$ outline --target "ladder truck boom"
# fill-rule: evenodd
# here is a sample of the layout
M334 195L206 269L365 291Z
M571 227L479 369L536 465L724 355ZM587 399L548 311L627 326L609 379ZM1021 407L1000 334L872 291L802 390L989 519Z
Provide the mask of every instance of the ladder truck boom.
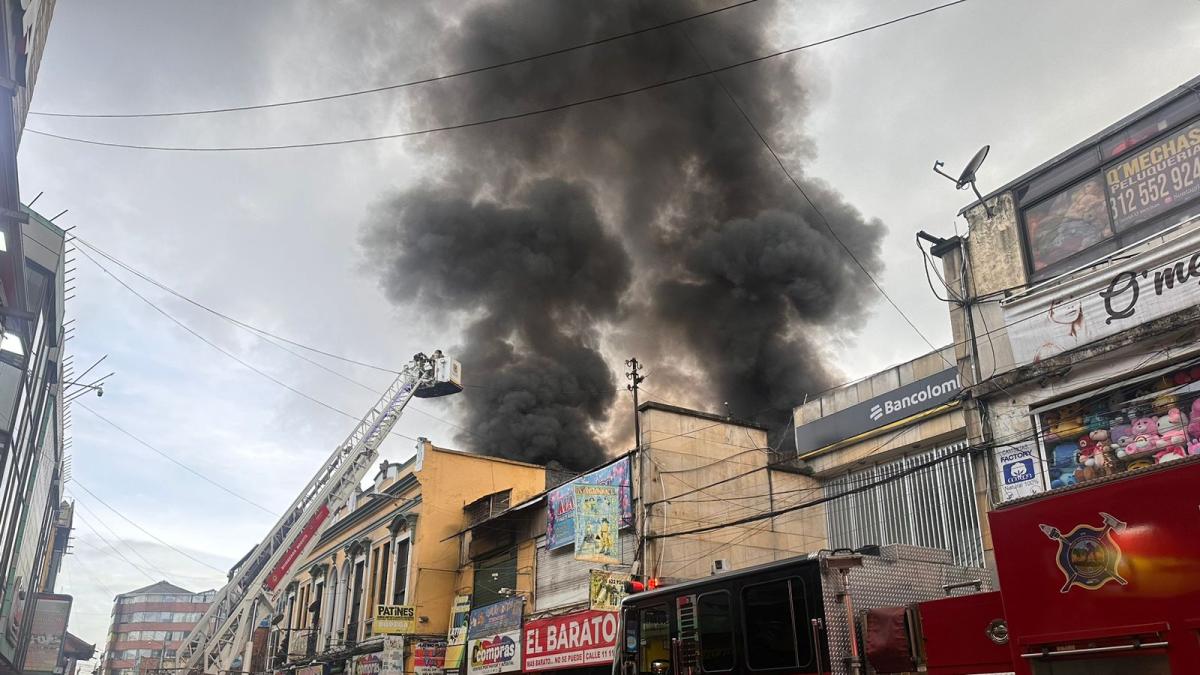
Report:
M232 670L234 662L243 652L262 610L271 610L270 593L291 582L297 561L303 558L313 546L327 523L329 515L352 496L378 457L378 450L412 397L429 398L457 393L462 390L460 365L439 350L428 356L418 353L400 372L378 401L357 424L343 443L339 444L262 542L231 571L228 582L216 595L211 605L181 646L177 658L177 668L192 672L215 673Z

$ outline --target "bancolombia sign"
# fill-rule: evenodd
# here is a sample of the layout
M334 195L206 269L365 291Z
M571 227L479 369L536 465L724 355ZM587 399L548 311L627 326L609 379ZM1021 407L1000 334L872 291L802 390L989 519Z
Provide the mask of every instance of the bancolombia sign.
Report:
M796 447L799 454L815 450L928 410L953 400L962 387L957 368L952 367L822 418L796 427Z
M618 615L612 612L586 611L569 615L533 620L526 623L524 634L524 672L531 672L607 664L613 662L618 628Z
M1040 361L1144 323L1200 304L1200 229L1194 229L1165 243L1159 243L1151 250L1130 257L1100 271L1068 281L1044 292L1019 297L1002 304L1016 366Z

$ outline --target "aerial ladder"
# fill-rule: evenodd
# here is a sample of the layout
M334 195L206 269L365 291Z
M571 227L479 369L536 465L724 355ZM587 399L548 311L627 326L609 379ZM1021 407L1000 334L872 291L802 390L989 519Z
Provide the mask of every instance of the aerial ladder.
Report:
M344 442L337 447L271 530L267 537L231 571L228 582L215 596L207 611L181 645L177 655L177 670L215 674L232 670L246 670L234 667L240 657L248 664L248 656L244 654L252 632L261 619L274 613L271 598L275 591L291 582L298 562L310 551L334 511L354 494L378 457L378 449L412 397L429 398L462 392L461 365L438 350L428 356L419 352L401 371L379 400L356 425Z

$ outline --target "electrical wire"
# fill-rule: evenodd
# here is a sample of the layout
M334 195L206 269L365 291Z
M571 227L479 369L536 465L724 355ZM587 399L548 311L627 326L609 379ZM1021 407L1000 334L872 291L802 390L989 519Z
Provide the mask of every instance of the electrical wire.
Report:
M590 41L493 64L389 85L334 94L260 104L176 111L141 113L79 113L30 111L30 115L49 117L103 119L173 117L215 114L266 109L312 103L359 96L421 85L512 66L624 39L713 15L754 3L759 0L743 0L738 2L688 16Z
M879 293L896 311L917 335L951 367L956 367L955 363L950 362L916 325L883 288L867 268L836 232L822 211L814 202L803 187L790 171L767 139L719 76L719 70L714 70L692 39L684 27L680 28L684 36L714 80L778 165L788 179L825 227L836 242L869 280Z
M159 581L154 576L128 558L122 553L110 542L94 528L84 519L80 518L80 514L75 514L75 517L79 519L81 523L100 539L120 558L132 567L152 581Z
M76 496L75 503L84 508L88 515L108 531L116 540L121 541L121 537L97 514L93 511ZM125 540L126 548L143 562L150 569L166 578L171 576L158 567L144 556Z
M242 501L272 516L279 516L274 511L234 491L218 481L211 478L159 449L82 403L77 403L83 409L131 439L161 456L192 474Z
M268 151L348 145L419 136L482 126L536 116L632 95L687 81L794 53L895 24L970 1L954 0L936 6L809 43L748 59L710 70L664 80L607 94L599 95L547 107L502 115L461 123L444 125L409 131L321 141L265 145L225 146L177 146L123 143L63 135L26 127L27 133L78 143L99 146L154 151L181 152L227 152Z
M72 482L97 501L122 519L159 543L165 546L171 550L187 558L219 573L223 576L227 574L227 570L216 567L178 548L155 535L134 521L130 519L95 494L77 479Z

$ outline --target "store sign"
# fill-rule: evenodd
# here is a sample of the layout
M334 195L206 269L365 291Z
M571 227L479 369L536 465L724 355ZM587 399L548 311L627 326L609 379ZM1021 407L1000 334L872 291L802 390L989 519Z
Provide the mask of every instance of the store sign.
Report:
M574 485L606 485L618 488L620 522L619 528L631 527L633 520L630 486L630 459L626 457L618 461L576 479L550 491L547 495L547 549L552 550L575 543L575 518Z
M579 613L528 621L524 631L524 672L564 669L607 664L613 662L618 631L618 615L610 612L587 611Z
M830 445L931 409L953 400L961 389L961 380L957 368L952 367L933 375L926 377L850 407L796 427L796 448L801 454Z
M632 580L632 575L602 570L590 570L589 601L589 608L597 611L614 612L619 611L621 599L625 596L625 583Z
M287 574L308 544L319 530L329 515L329 509L327 504L323 504L313 515L300 532L297 538L285 552L267 578L266 583L269 590L275 590L278 584Z
M472 595L455 595L451 616L450 625L448 631L447 648L445 660L445 670L456 672L460 669L466 640Z
M323 664L316 664L298 668L297 668L294 675L324 675L325 665Z
M1193 231L1158 245L1153 249L1130 257L1100 271L1068 281L1050 290L1016 298L1002 304L1005 323L1017 366L1040 361L1147 322L1200 304L1200 230Z
M447 641L443 639L423 639L413 642L414 675L442 675L445 669L445 661L447 645Z
M1001 502L1042 492L1044 488L1041 473L1041 466L1035 447L1031 442L1012 447L997 447L994 452L998 479L1000 483Z
M505 600L472 610L468 621L467 640L467 662L469 675L491 675L497 673L520 671L521 665L521 627L524 604L523 598L518 597Z
M381 604L376 606L376 610L372 627L373 634L380 635L388 635L409 634L414 632L415 616L415 610L414 606L398 605L387 605Z
M575 541L574 558L579 560L604 564L619 564L621 560L618 531L619 513L619 488L609 485L573 485L575 510Z
M72 603L72 595L38 594L35 598L30 640L25 659L23 673L53 673L57 667L63 646L64 637Z
M1200 195L1200 120L1162 138L1136 155L1131 155L1105 168L1104 173L1116 225L1120 229L1146 220Z

